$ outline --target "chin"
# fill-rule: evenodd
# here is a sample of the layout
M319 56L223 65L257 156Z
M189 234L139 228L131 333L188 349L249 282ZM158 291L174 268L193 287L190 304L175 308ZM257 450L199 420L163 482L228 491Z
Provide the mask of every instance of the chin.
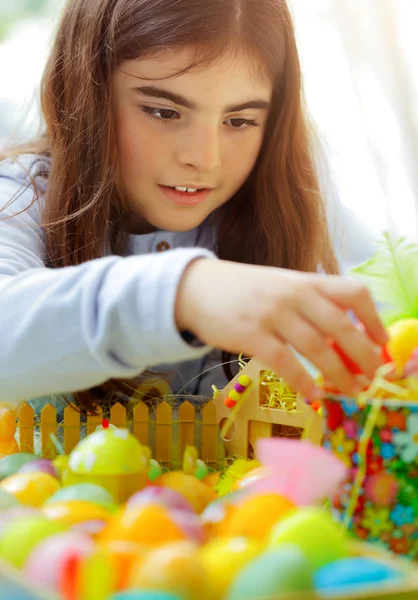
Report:
M191 215L184 214L180 216L178 215L171 217L167 215L163 218L156 218L147 220L155 227L166 231L177 232L184 232L192 230L200 226L207 217L208 215L204 214L196 215Z

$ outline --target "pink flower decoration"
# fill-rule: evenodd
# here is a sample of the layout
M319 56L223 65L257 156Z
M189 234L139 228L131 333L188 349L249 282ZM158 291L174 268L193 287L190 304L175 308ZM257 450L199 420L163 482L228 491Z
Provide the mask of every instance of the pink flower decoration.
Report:
M349 420L344 422L343 427L345 431L346 435L349 439L356 439L357 437L358 428L357 423L353 420Z

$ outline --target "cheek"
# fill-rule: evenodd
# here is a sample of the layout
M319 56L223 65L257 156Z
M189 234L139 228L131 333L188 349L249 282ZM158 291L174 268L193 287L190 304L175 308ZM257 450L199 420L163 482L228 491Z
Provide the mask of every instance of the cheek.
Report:
M160 139L151 130L150 126L140 115L131 113L122 116L116 120L116 130L117 144L120 167L123 173L131 175L138 175L145 170L149 171L150 167L156 162L151 159L158 155L157 150L161 151L163 146Z
M242 183L248 177L256 162L262 145L262 136L256 136L252 139L245 139L245 134L241 136L237 134L238 139L234 143L233 151L229 153L229 166L233 171L237 180L238 180Z

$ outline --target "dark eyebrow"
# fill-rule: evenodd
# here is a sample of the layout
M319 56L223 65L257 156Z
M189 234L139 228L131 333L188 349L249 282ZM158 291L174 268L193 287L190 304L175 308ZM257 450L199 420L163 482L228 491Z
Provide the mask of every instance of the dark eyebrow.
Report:
M178 94L169 91L155 86L142 86L134 88L135 91L151 98L156 98L165 99L183 107L193 110L196 108L196 104L191 101ZM263 100L254 100L235 105L233 105L225 108L225 112L239 112L248 109L253 109L268 110L270 107L270 102Z

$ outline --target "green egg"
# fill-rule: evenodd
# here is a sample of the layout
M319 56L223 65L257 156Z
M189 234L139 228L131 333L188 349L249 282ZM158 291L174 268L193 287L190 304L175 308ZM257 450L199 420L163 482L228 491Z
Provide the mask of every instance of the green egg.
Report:
M292 513L286 518L279 522L273 529L270 536L270 547L279 547L284 544L294 544L299 547L307 559L313 571L337 560L345 558L349 555L347 537L342 525L336 522L328 512L320 508L312 507L303 507Z
M226 600L237 600L264 599L276 597L280 594L285 594L297 592L308 592L314 589L313 572L306 558L297 546L288 544L276 549L270 549L249 563L240 573L231 586Z
M152 482L153 482L159 477L163 474L163 470L159 462L152 458L151 458L149 462L149 464L148 479Z
M11 494L5 490L0 489L0 510L5 509L16 506L20 506L20 502Z
M205 478L205 477L209 475L209 470L206 464L206 463L199 459L196 460L196 465L195 476L199 479L201 480Z
M108 491L99 485L91 483L80 483L61 488L48 499L46 503L77 500L86 501L106 507L114 505L115 503L114 499Z
M30 516L13 522L3 530L0 540L0 559L16 567L22 568L29 555L38 543L50 536L65 531L65 527L57 522L50 521L43 517L35 516Z
M22 452L20 452L0 458L0 481L10 476L15 474L20 468L29 462L35 460L39 460L40 457L34 454Z

